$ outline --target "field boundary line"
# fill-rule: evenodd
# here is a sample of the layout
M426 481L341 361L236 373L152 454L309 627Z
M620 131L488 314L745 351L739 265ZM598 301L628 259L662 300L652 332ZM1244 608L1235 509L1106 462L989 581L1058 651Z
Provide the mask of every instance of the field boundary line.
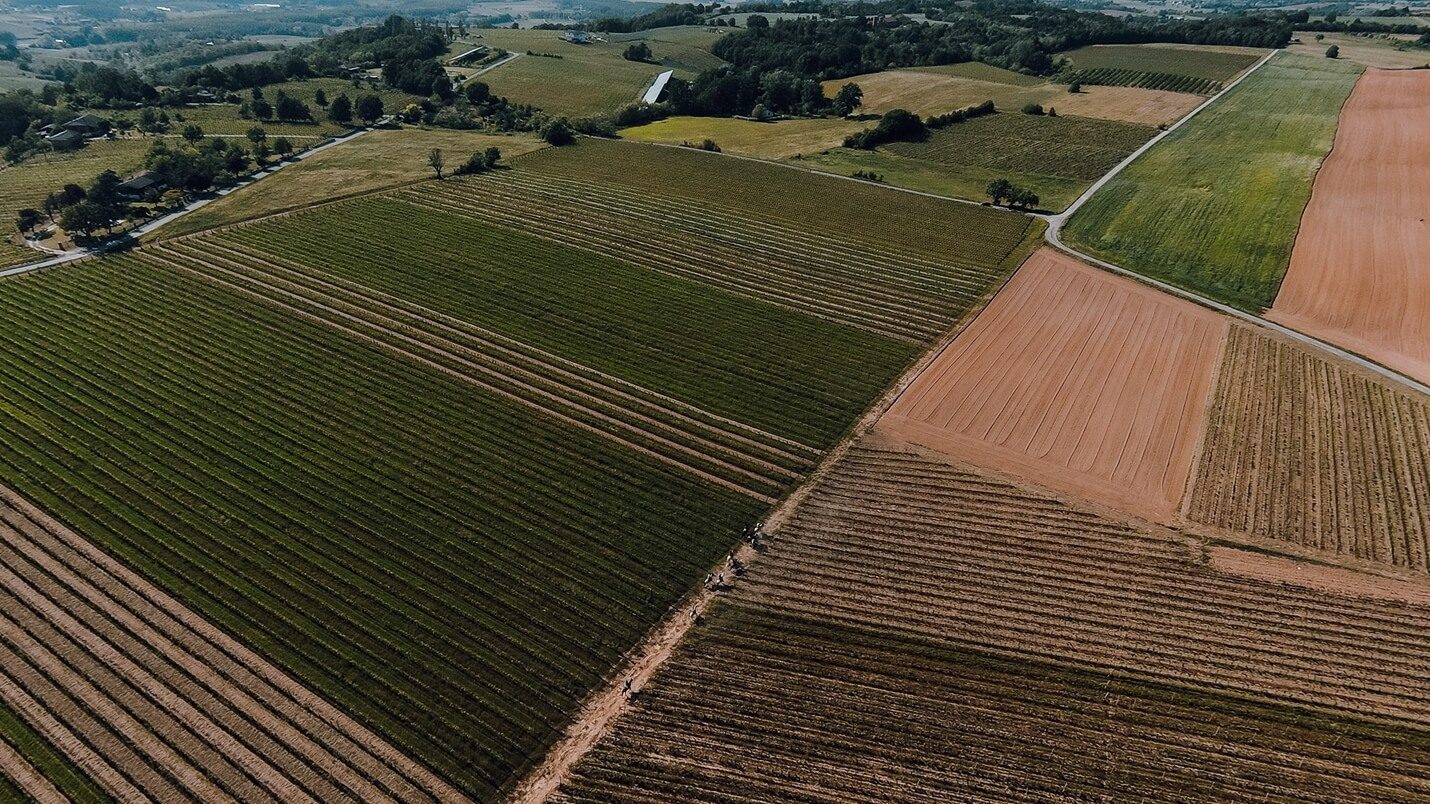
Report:
M1042 216L1049 224L1044 236L1050 245L1092 265L1155 287L1165 292L1262 328L1276 332L1312 349L1322 351L1426 395L1430 395L1429 385L1346 349L1286 326L1194 292L1101 259L1065 243L1060 236L1062 226L1100 189L1119 173L1147 151L1197 115L1211 106L1270 61L1279 51L1273 50L1215 95L1147 142L1092 185L1062 213Z
M582 759L614 730L617 720L632 707L623 686L628 679L636 693L660 670L722 592L701 583L679 600L614 667L601 686L594 687L559 739L523 777L506 800L512 804L540 804L556 793ZM912 362L806 476L803 482L775 504L763 522L772 531L793 517L802 504L858 441L876 426L880 418L911 383L982 312L1022 264L1003 269L1000 276L955 324ZM761 554L748 543L739 543L729 555L748 567ZM728 561L720 561L710 569L711 575L730 572Z

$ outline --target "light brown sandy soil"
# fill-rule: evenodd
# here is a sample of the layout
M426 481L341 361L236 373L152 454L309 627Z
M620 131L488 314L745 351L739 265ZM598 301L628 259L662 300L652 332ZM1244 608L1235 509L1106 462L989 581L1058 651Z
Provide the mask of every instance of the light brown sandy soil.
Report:
M1430 382L1430 72L1369 70L1360 79L1342 111L1334 147L1317 176L1284 281L1268 318L1360 353L1423 382Z
M1407 603L1422 607L1430 607L1430 586L1405 579L1376 576L1346 568L1323 565L1229 547L1211 546L1207 550L1211 567L1220 572L1268 582L1303 587L1336 595Z
M1110 275L1046 248L1031 256L989 306L898 398L878 426L886 433L961 459L1157 521L1170 521L1181 498L1205 412L1213 372L1227 325L1218 315L1121 277Z

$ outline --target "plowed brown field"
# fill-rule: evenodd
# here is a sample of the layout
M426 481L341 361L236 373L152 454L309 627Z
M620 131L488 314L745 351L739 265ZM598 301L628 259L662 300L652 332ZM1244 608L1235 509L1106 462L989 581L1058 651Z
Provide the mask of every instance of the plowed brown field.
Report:
M1430 380L1430 222L1430 72L1369 70L1360 79L1342 111L1334 147L1317 176L1283 283L1268 318L1353 350L1424 382Z
M1106 274L1046 248L1030 257L984 312L918 376L882 419L879 427L908 441L1142 516L1162 520L1172 516L1182 496L1226 324L1215 314L1125 279Z
M1230 334L1196 475L1186 506L1191 521L1424 572L1430 570L1430 399L1381 382L1367 373L1330 362L1299 346L1239 325Z

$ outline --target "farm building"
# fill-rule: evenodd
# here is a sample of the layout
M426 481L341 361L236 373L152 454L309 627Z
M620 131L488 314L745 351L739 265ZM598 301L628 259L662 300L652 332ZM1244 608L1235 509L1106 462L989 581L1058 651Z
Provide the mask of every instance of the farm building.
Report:
M474 60L485 57L489 50L487 46L483 45L479 45L469 50L454 57L449 61L449 65L454 66L464 66Z
M593 37L588 33L584 31L569 30L564 32L561 37L564 41L576 44L588 44L593 41Z

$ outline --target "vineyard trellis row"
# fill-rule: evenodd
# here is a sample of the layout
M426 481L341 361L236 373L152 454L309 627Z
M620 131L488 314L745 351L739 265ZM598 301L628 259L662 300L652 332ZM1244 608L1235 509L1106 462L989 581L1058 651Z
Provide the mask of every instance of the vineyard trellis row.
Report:
M592 684L759 510L759 503L694 481L689 476L409 364L137 258L125 257L8 282L0 311L10 323L0 355L3 404L27 415L0 420L0 467L22 492L390 740L476 797L489 799L510 782Z
M1221 89L1223 83L1216 80L1187 75L1155 72L1125 68L1101 67L1076 70L1061 76L1059 80L1070 84L1074 82L1087 85L1121 86L1205 95L1213 95Z
M1424 733L1430 714L1419 690L1430 634L1430 608L1294 586L1226 573L1205 565L1199 544L1185 537L1140 530L965 468L889 439L876 431L843 456L772 539L770 549L646 688L610 736L579 764L554 801L721 801L733 796L870 801L928 796L930 791L1001 800L1107 797L1165 801L1329 797L1341 800L1413 801L1430 794Z
M1323 360L1302 347L1242 326L1232 328L1208 422L1203 449L1186 504L1187 516L1196 522L1422 572L1430 572L1430 401L1418 394L1397 390L1363 372Z

